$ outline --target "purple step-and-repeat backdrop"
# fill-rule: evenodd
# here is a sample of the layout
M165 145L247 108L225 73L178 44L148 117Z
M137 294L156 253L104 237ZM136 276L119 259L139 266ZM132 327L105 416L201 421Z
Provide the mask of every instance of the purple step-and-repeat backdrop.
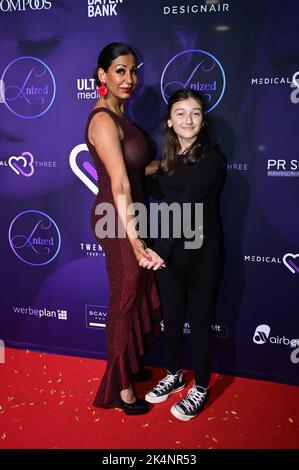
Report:
M140 86L130 105L129 112L132 118L152 136L156 143L158 156L161 140L161 122L168 96L177 88L183 86L201 91L208 99L213 138L227 157L227 177L222 203L226 250L226 263L215 320L212 326L215 341L214 370L231 374L299 384L298 310L299 260L299 225L298 221L299 173L298 137L299 98L299 69L298 38L299 5L296 0L226 0L171 1L141 0L0 0L1 44L0 67L0 149L1 237L1 312L0 337L8 346L92 357L105 357L105 325L109 292L103 250L95 241L90 225L90 212L97 189L94 169L83 138L85 122L97 96L96 86L91 78L100 48L112 41L126 41L137 50L139 58ZM161 340L148 360L153 364L163 365ZM187 366L191 365L188 350L188 325L185 321Z

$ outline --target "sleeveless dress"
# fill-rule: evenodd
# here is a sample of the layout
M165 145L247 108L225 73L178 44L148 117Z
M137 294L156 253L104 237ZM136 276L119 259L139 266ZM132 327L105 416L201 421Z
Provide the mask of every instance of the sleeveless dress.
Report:
M139 370L138 358L144 355L146 344L150 344L160 333L159 323L160 319L160 314L159 310L160 302L155 282L154 273L139 266L128 238L117 238L117 211L112 194L110 178L101 159L88 137L88 129L90 121L97 112L106 112L112 117L116 124L122 128L124 137L121 143L128 176L130 183L133 202L139 202L144 203L144 194L143 183L145 168L152 160L152 149L150 141L146 134L126 119L105 108L97 108L92 111L88 118L85 133L85 139L96 169L99 183L99 191L92 209L91 222L96 238L104 250L105 254L107 272L110 286L109 306L106 327L107 349L107 366L94 402L94 406L106 408L116 405L120 390L128 388L132 381L131 375ZM115 212L116 238L98 238L95 229L97 223L103 216L94 214L97 203L108 202L114 206Z

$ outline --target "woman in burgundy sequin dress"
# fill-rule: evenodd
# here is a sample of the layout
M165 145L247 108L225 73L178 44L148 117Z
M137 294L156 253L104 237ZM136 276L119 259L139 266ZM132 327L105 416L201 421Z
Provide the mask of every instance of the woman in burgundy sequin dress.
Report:
M125 197L125 209L133 202L144 202L143 179L145 173L150 174L155 168L150 140L147 135L128 120L124 113L124 103L132 94L137 82L137 62L135 52L123 43L111 43L106 46L99 55L97 71L95 77L101 95L87 121L85 139L97 171L99 184L99 192L92 210L92 225L97 238L105 252L107 270L110 286L109 308L106 333L107 337L107 366L94 402L97 407L121 406L127 414L141 414L148 411L148 404L136 396L132 385L132 374L137 373L139 368L139 359L144 353L144 337L159 335L159 299L155 284L154 273L139 266L139 261L150 256L142 240L138 238L136 231L128 232L128 223L134 216L122 215L119 205L119 196ZM116 229L116 237L102 238L100 227L106 215L105 211L99 216L99 203L110 203L115 210L114 221ZM118 238L118 215L120 215L122 227L126 227L125 237Z

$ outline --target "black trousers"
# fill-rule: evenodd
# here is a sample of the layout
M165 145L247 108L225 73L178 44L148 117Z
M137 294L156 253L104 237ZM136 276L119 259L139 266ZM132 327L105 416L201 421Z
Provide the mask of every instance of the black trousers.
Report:
M161 300L164 325L164 337L166 353L166 367L173 374L184 367L183 359L184 345L183 329L185 312L187 306L190 328L190 339L191 355L194 371L196 385L207 387L209 383L211 372L212 340L212 331L211 327L216 299L222 267L222 245L220 237L213 237L206 246L201 247L200 251L191 255L189 265L179 268L173 263L157 271L157 282Z

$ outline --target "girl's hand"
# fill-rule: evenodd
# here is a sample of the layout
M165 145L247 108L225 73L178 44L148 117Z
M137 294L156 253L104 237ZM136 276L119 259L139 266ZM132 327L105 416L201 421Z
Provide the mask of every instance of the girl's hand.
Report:
M145 169L145 176L148 176L156 173L160 164L160 160L153 160Z

